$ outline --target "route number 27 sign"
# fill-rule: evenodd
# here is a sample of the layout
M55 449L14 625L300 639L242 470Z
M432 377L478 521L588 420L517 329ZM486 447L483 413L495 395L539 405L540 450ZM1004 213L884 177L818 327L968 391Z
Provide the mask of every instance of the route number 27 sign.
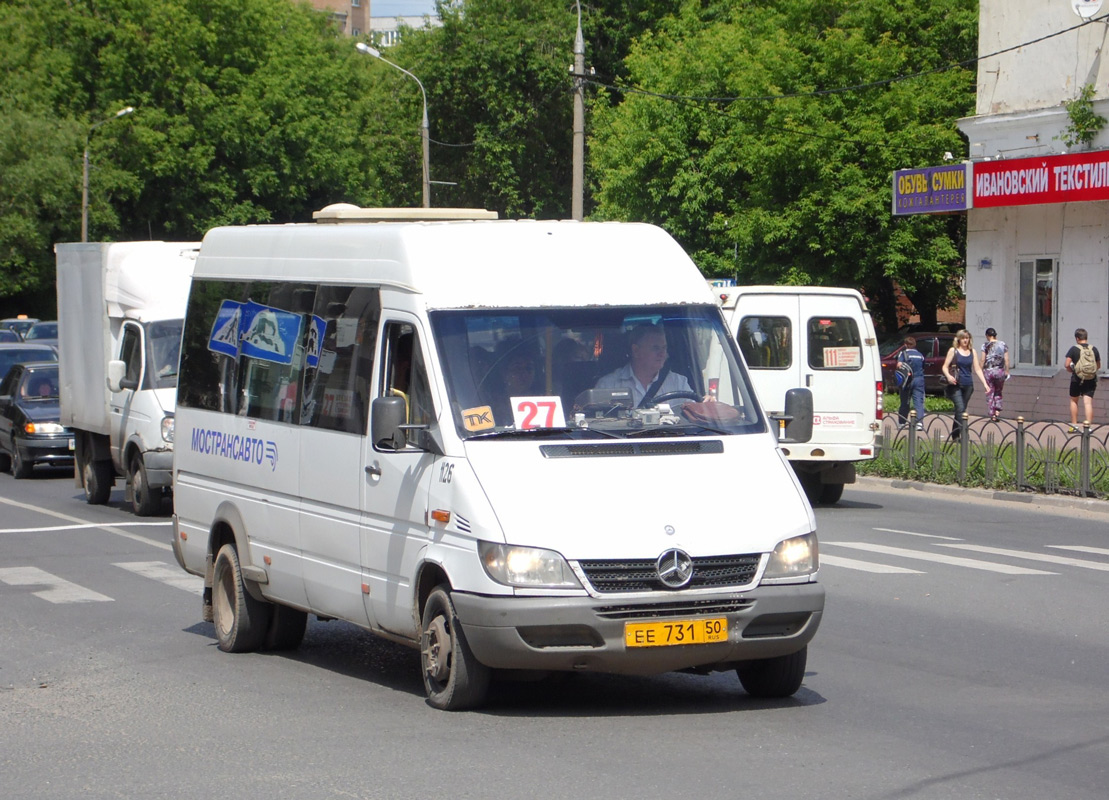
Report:
M567 426L560 396L511 397L511 401L515 428L520 429L551 428L563 428Z

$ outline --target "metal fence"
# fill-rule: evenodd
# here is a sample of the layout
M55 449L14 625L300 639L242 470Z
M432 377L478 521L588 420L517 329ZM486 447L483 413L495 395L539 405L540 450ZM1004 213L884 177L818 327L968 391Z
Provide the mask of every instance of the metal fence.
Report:
M964 435L953 441L950 434L953 415L926 415L919 431L912 411L908 425L898 427L896 415L886 418L880 437L874 471L931 481L990 486L996 488L1071 494L1088 497L1103 497L1109 494L1109 425L1080 424L1073 430L1069 424L1051 421L1026 422L1023 418L994 420L964 415Z

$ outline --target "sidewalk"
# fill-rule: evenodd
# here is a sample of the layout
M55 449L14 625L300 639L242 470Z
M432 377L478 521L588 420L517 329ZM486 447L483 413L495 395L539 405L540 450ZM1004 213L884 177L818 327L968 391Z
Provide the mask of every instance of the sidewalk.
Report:
M1066 495L1050 495L1032 492L1012 492L961 486L954 484L940 484L881 477L859 475L855 484L848 486L848 492L852 486L865 490L898 491L915 491L928 495L942 495L944 499L957 499L984 502L1006 502L1051 512L1065 511L1069 513L1076 511L1109 517L1109 501L1095 498L1088 498ZM845 492L845 499L850 499Z

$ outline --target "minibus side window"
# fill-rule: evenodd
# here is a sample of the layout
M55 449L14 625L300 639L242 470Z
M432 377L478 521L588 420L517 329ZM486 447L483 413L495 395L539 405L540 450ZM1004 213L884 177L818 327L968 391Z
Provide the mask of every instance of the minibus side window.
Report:
M243 395L238 410L240 415L262 420L289 422L299 421L298 403L300 386L303 376L311 310L314 304L315 286L290 283L253 282L249 302L243 306L242 337L240 346Z
M791 323L788 317L770 316L748 316L742 318L737 335L737 341L748 367L752 369L785 369L790 367L792 363Z
M406 399L407 419L409 424L430 424L435 417L425 365L417 331L409 323L388 323L385 328L385 335L381 389L381 396L399 396Z
M225 302L239 303L249 295L250 282L194 279L191 289L182 346L177 403L182 406L227 413L237 413L239 368L236 345L222 352L211 346L218 313Z
M862 344L856 320L848 317L814 317L809 319L807 327L808 339L808 364L813 369L844 370L857 370L862 368Z
M323 429L361 434L365 433L377 329L380 316L380 291L374 287L321 286L317 292L312 317L309 322L300 417L300 424Z

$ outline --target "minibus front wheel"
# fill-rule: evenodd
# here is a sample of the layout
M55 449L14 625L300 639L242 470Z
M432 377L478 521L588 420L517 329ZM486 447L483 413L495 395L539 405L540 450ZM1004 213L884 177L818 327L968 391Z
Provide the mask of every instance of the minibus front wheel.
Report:
M791 696L797 692L802 684L807 662L807 646L794 653L782 656L743 663L738 666L737 673L742 686L749 695L760 698L781 698Z
M461 626L458 621L447 584L441 584L430 592L423 611L420 647L423 678L429 705L442 710L458 710L480 706L485 700L492 671L477 660L471 651Z
M273 606L253 598L244 585L237 552L233 544L223 544L217 554L213 569L213 620L219 649L231 653L256 650L263 642L269 630Z

